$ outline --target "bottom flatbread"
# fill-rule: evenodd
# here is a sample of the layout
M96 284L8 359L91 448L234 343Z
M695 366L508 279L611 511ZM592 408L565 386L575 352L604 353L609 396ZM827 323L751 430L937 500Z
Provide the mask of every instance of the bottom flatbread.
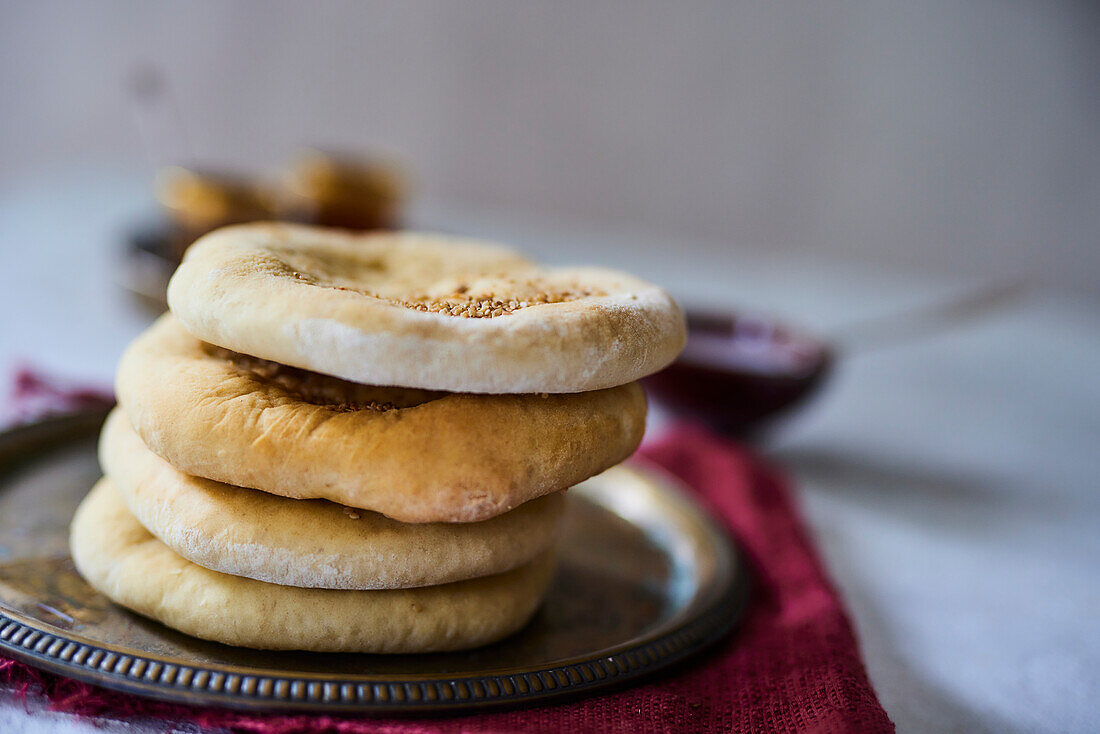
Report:
M505 573L437 586L395 590L331 590L281 586L209 570L182 558L148 532L130 513L117 489L105 478L98 482L76 511L71 528L70 548L77 569L89 584L118 604L192 636L243 647L334 652L415 653L466 649L494 642L521 628L538 608L553 573L553 553L545 552L529 563Z

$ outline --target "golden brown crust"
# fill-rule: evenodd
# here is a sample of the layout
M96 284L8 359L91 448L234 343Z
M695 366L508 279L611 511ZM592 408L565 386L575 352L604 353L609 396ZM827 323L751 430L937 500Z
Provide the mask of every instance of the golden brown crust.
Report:
M281 224L255 224L223 228L195 242L169 284L169 304L185 328L200 339L235 351L361 383L480 393L559 393L589 391L629 383L668 365L681 350L687 337L683 317L675 302L661 289L624 273L600 268L541 269L508 249L468 240L408 233L376 233L358 236L334 230Z
M210 353L167 314L129 347L120 363L116 385L120 403L146 445L182 472L293 498L319 498L374 511L404 522L468 522L489 519L536 497L565 489L627 458L641 441L645 420L645 395L637 383L588 393L555 395L434 395L340 383L324 389L346 390L354 401L393 402L427 400L410 408L352 410L308 402L287 391L282 385Z
M553 545L564 507L564 495L557 493L533 500L503 515L478 523L403 524L373 512L348 508L323 500L294 500L192 476L177 470L147 448L133 430L121 409L115 409L105 422L99 449L101 465L137 519L154 535L185 559L216 571L278 584L313 588L360 589L406 588L435 585L500 573L528 562Z
M546 553L525 566L501 574L444 585L410 589L368 591L313 589L282 586L211 571L182 558L153 536L133 517L110 480L102 479L76 510L71 529L70 546L75 566L88 583L116 603L190 635L227 644L254 648L367 653L415 653L465 649L493 642L517 630L531 617L541 600L553 573L553 554Z

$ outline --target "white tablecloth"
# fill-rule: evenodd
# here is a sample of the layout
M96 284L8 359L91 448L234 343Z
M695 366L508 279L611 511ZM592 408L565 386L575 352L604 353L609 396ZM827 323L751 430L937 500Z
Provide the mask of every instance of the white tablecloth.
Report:
M851 611L872 681L885 708L903 732L1094 732L1100 717L1100 364L1100 304L1030 292L994 312L946 331L843 356L831 383L818 401L784 425L763 448L789 470L820 550ZM0 193L0 253L6 266L0 275L0 365L8 369L21 360L64 376L109 383L119 351L149 320L113 279L122 230L148 207L143 176L77 168ZM976 279L910 274L857 265L750 253L731 246L725 258L700 261L678 240L626 231L594 230L502 215L486 216L441 206L423 206L416 221L460 232L504 238L552 262L602 262L635 271L668 287L685 303L753 309L778 314L825 335L840 335L852 323L941 302L985 285ZM0 731L94 731L93 726L22 704L0 690ZM110 727L145 730L146 723Z

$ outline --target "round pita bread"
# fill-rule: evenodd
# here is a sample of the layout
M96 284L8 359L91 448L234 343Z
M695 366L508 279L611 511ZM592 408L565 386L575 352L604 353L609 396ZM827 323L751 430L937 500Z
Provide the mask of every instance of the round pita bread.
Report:
M553 545L564 507L564 497L560 492L528 502L510 512L479 523L405 524L365 510L355 511L324 500L294 500L187 475L174 468L143 445L122 411L115 409L105 423L100 444L100 463L131 512L150 532L183 558L215 571L283 585L316 588L365 590L430 586L504 572L530 561Z
M292 498L320 498L380 513L403 522L479 522L508 511L529 500L567 488L624 460L635 450L645 430L645 395L637 383L581 394L551 395L469 395L360 385L226 352L204 344L186 332L171 315L166 315L127 348L115 379L118 398L133 426L148 447L182 472Z
M95 486L76 511L71 528L70 546L75 566L88 583L116 603L194 637L245 647L335 652L414 653L467 649L499 640L523 626L538 606L553 574L553 556L547 552L529 564L503 574L419 589L364 591L308 589L271 584L212 571L180 557L148 532L128 511L122 497L106 478Z
M685 345L686 329L681 311L668 294L653 285L623 273L599 268L541 269L508 249L475 241L409 233L350 234L342 231L286 224L253 224L221 228L194 243L169 284L168 303L187 330L201 339L227 349L361 383L480 393L564 393L594 390L630 383L669 364Z

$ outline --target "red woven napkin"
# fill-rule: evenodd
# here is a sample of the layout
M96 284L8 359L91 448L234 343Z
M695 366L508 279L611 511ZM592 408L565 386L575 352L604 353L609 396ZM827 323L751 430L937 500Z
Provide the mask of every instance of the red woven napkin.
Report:
M753 597L747 617L731 637L711 652L643 685L570 703L444 719L376 719L297 715L261 716L214 709L197 709L148 701L40 672L16 662L0 658L0 679L24 695L45 697L54 709L89 717L158 719L254 734L306 732L443 734L461 732L718 732L885 732L894 731L867 678L849 620L805 533L782 475L753 454L696 426L681 425L641 451L641 455L682 479L728 526L740 542L754 577Z
M11 381L9 398L0 408L0 427L27 422L54 415L113 404L114 400L108 389L70 383L51 376L47 376L26 365L16 368Z

